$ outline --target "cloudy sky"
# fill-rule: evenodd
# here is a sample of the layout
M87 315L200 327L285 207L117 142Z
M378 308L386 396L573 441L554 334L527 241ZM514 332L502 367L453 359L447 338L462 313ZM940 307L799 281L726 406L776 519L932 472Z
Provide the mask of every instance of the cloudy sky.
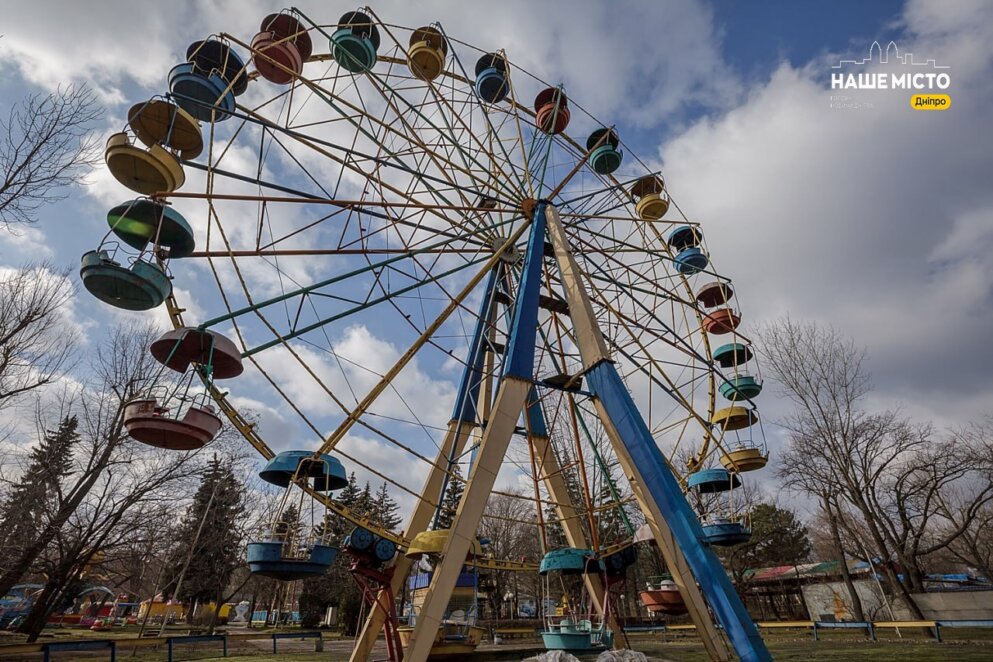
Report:
M702 223L715 264L736 283L747 328L786 314L833 325L868 348L875 386L873 405L902 406L909 416L950 427L993 412L989 351L993 330L993 138L990 131L993 103L993 6L985 2L762 3L673 1L640 3L576 2L379 2L374 9L387 21L412 27L441 19L448 33L484 49L504 48L513 64L566 87L571 97L605 123L616 124L628 147L664 173L674 199L689 218ZM130 105L165 89L166 74L192 41L223 31L249 40L262 16L279 8L260 1L134 4L127 2L55 2L39 0L7 13L0 42L0 113L25 95L77 81L93 86L106 110L102 134L119 129ZM106 173L96 172L90 187L43 211L39 224L16 235L0 234L0 267L17 267L30 255L70 266L105 233L105 209L129 197ZM944 112L914 112L904 91L857 91L841 107L829 88L831 67L841 59L865 58L871 43L892 41L904 52L951 67L953 108ZM420 394L421 401L394 405L443 423L454 389L451 366L416 366L405 374L407 392ZM403 350L402 338L378 336L359 324L334 339L335 350L383 372ZM232 393L262 414L267 436L298 434L275 399L247 384ZM93 332L120 316L83 294L72 308L74 322ZM346 441L349 449L369 455L376 467L403 460L391 447L357 436ZM194 316L212 307L211 295L196 293L196 283L176 278ZM329 24L350 7L302 1L303 11ZM768 391L761 404L775 448L775 418L785 412ZM370 370L340 368L365 388L376 382ZM313 271L335 268L329 262L313 261ZM310 391L294 394L299 399L321 396Z

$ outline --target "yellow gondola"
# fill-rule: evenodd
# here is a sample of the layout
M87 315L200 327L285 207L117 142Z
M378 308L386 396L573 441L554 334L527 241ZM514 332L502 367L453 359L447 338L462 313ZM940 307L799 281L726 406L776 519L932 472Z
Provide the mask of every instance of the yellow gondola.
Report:
M723 431L730 431L742 429L750 426L758 422L758 414L756 410L738 406L731 406L716 411L711 419L711 423L715 425L720 425Z

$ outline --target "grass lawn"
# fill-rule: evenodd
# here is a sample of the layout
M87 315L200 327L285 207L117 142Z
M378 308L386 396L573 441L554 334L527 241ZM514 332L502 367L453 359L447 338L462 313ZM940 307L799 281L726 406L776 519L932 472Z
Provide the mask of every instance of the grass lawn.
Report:
M913 662L931 660L953 660L957 662L993 661L993 630L958 630L949 628L942 631L943 644L926 638L920 630L904 631L902 640L892 631L881 631L877 643L851 632L824 632L820 641L814 641L810 633L797 631L763 633L775 660L801 660L805 662L833 662L845 660L870 660L874 662ZM351 650L351 642L348 638L338 640L327 637L324 642L324 652L314 652L314 641L280 641L278 657L271 654L271 640L232 641L227 660L233 662L255 662L280 659L289 662L345 662ZM662 662L707 662L707 657L701 644L691 634L631 636L631 648L646 654L650 660ZM492 662L518 660L533 654L540 646L539 641L522 641L502 646L484 645L472 658ZM165 647L138 649L133 657L126 640L136 633L119 631L111 633L99 633L99 638L114 638L119 640L118 659L133 662L158 662L166 659ZM177 647L176 662L212 659L221 660L220 644L212 643ZM96 638L97 633L67 629L46 632L45 641ZM107 654L60 653L53 656L53 662L64 660L106 660ZM37 662L39 655L5 657L0 650L0 659ZM373 655L378 659L386 658L382 639ZM19 637L5 633L0 642L13 644ZM595 660L594 656L581 656L583 662Z
M814 641L809 633L762 633L775 660L802 660L806 662L833 662L845 660L871 660L875 662L911 662L937 660L954 660L958 662L988 662L993 659L993 632L985 630L955 630L942 630L943 644L924 637L920 631L905 632L902 640L890 631L880 634L876 643L849 633L824 633L819 641ZM709 660L702 645L688 637L666 642L659 641L655 636L632 639L632 648L657 659L678 662L705 662Z

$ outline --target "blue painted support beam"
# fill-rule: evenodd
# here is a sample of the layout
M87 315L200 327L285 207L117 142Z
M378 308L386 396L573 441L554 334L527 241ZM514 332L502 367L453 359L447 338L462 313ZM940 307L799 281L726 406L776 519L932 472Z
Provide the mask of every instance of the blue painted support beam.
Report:
M493 297L496 285L503 277L503 267L499 261L488 276L486 287L481 301L465 367L463 372L451 421L464 425L476 425L478 414L478 399L483 376L484 363L486 352L486 337L487 327L493 323L491 314L493 303ZM443 501L450 482L450 476L445 474L440 491L436 498L437 505L433 519L433 526L437 529L442 512ZM454 444L447 459L447 468L450 472L456 458L456 448ZM475 448L470 456L470 472L475 460Z
M541 201L536 207L529 236L522 274L513 309L509 332L509 341L501 377L514 377L533 382L535 348L537 331L538 305L541 284L546 222L545 211L548 203ZM476 445L470 454L470 473L475 464L478 449ZM504 271L505 281L509 281L508 274Z
M478 398L483 375L484 362L486 351L486 332L491 323L491 311L496 283L500 280L503 267L499 261L489 275L478 313L475 327L451 420L473 423L477 421L478 411Z
M506 361L504 365L503 377L514 377L529 381L533 381L535 344L538 320L538 305L544 255L545 229L546 225L545 212L547 205L546 201L540 201L537 205L534 213L522 275L515 302L513 320L510 332L510 340Z
M537 390L533 385L528 396L526 407L526 411L527 429L530 436L547 438L549 436Z
M716 555L702 540L703 533L699 522L687 501L613 363L602 359L585 373L590 390L597 396L640 476L645 490L658 506L707 601L742 662L765 662L773 660L758 631Z

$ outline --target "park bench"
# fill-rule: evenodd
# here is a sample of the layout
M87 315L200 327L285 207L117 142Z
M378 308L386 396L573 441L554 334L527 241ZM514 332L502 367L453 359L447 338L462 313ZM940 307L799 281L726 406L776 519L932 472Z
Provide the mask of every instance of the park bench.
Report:
M815 622L813 624L813 631L814 641L819 640L818 635L819 629L858 629L867 630L872 641L876 641L875 630L871 622Z
M657 624L655 625L638 625L624 626L623 631L628 634L640 634L661 633L665 633L667 629L667 626L663 624Z
M116 642L112 640L85 640L79 641L53 642L42 645L43 658L44 662L50 662L52 652L72 652L109 649L111 662L116 662Z
M993 627L993 620L943 620L934 622L935 635L938 642L941 642L940 629L945 627L952 628L989 628Z
M277 654L277 645L279 640L290 639L316 639L315 647L315 651L319 652L323 651L323 640L322 633L317 631L311 631L309 632L296 632L274 633L272 635L273 655Z
M506 639L517 638L536 637L538 634L538 628L532 627L502 627L494 629L494 637L498 637Z
M178 644L182 645L213 642L222 642L222 653L223 657L227 657L228 650L227 639L226 635L191 635L189 636L176 636L167 638L167 658L168 662L173 662L174 657L174 646Z
M764 622L757 622L756 625L761 629L809 629L814 627L814 621L766 621Z

